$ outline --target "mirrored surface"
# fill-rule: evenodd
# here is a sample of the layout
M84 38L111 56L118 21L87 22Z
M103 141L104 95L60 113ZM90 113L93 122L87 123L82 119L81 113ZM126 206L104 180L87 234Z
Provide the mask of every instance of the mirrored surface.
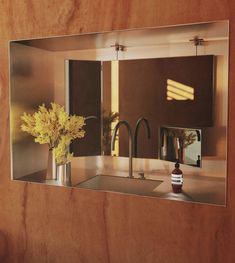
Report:
M228 21L215 22L157 28L150 28L102 33L10 41L11 132L12 178L22 180L37 181L38 174L45 174L47 164L48 146L36 144L33 139L20 131L20 116L24 112L33 113L43 102L47 106L53 101L64 106L68 112L86 116L86 137L72 144L71 149L77 157L72 165L79 164L79 168L72 175L80 181L100 174L128 173L129 163L126 131L121 127L115 141L115 151L111 152L110 145L112 132L118 120L126 120L130 124L133 136L133 174L136 179L144 172L147 178L164 181L156 189L156 196L167 194L171 189L169 176L174 166L173 162L179 158L179 147L168 146L174 154L164 150L162 144L164 140L163 129L175 127L188 130L194 134L200 132L201 153L198 147L189 150L197 141L185 148L182 168L185 180L184 187L184 195L192 195L194 201L225 204L225 188L227 168L227 127L228 105L228 54L229 32ZM194 37L202 39L200 45L195 46ZM187 158L187 151L191 152Z
M201 167L201 141L202 135L201 130L197 129L191 129L171 127L160 127L160 148L159 146L160 153L160 159L174 162L178 162L182 164L185 164L197 167Z
M214 79L214 56L209 55L207 56L196 56L165 58L113 61L109 62L93 61L69 61L69 105L70 113L87 116L88 118L86 129L88 135L81 141L76 141L72 146L72 150L76 156L99 155L97 154L111 155L111 133L114 126L118 120L126 120L131 126L134 138L134 157L139 158L159 158L159 129L163 124L172 126L185 127L209 127L213 126L213 101ZM112 154L116 156L128 156L128 135L125 129L121 128L116 139L116 145L115 150ZM88 116L95 116L95 118L91 118Z

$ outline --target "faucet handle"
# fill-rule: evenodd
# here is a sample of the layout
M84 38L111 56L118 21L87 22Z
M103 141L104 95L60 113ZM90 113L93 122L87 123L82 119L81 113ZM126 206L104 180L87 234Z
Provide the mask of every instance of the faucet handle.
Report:
M142 171L137 174L140 176L140 179L145 179L144 172Z

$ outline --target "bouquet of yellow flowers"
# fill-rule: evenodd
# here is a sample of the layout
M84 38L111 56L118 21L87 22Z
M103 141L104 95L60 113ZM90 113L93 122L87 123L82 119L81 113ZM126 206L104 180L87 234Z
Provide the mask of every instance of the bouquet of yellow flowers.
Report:
M69 146L73 139L82 138L85 136L85 131L82 129L85 124L85 118L81 116L72 115L72 116L65 112L64 107L55 103L51 103L51 108L47 109L44 104L39 107L37 112L30 114L24 113L21 117L23 122L21 126L22 131L26 132L30 134L35 137L35 142L42 144L48 144L50 150L53 150L55 158L57 164L65 164L71 155L69 152Z

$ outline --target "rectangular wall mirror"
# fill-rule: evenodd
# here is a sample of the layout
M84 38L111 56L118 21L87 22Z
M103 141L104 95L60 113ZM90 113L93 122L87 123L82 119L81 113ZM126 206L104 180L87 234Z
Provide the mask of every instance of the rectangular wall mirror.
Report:
M35 143L33 138L24 133L20 129L21 122L20 117L24 112L32 113L43 103L47 106L54 102L65 106L67 113L85 116L85 127L86 135L83 139L75 140L69 148L74 153L72 187L84 180L102 174L119 175L128 171L129 149L127 132L125 128L121 127L115 139L115 149L111 150L111 139L113 130L118 121L123 120L129 122L133 135L133 173L136 178L144 172L147 178L163 181L149 196L163 196L172 188L168 180L175 161L180 160L185 177L185 191L194 201L224 205L226 199L227 147L228 87L229 21L218 21L205 23L119 31L100 33L10 41L11 133L12 179L29 180L50 183L42 179L47 167L48 146ZM186 147L180 147L180 133L188 138L193 135L192 143ZM167 181L169 190L162 190ZM209 192L208 188L213 189L213 193ZM95 181L101 180L97 176ZM200 192L196 189L200 185Z
M78 60L69 61L69 108L71 114L83 115L88 117L87 126L86 125L87 136L82 140L75 141L72 146L72 150L76 156L101 155L99 154L111 155L111 127L118 120L127 120L134 132L134 157L159 159L159 130L160 126L164 125L184 127L200 127L206 129L213 126L214 62L215 59L213 55L205 55L203 56L194 56L130 60L99 61L90 61ZM128 144L128 134L125 129L121 129L116 139L115 156L122 156L127 157L129 153ZM112 121L112 114L118 117ZM116 81L111 81L113 77Z

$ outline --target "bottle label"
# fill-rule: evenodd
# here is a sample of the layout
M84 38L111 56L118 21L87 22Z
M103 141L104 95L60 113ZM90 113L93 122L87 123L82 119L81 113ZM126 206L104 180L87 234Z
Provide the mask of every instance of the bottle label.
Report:
M171 174L171 183L175 185L182 185L183 183L183 175L181 174Z

